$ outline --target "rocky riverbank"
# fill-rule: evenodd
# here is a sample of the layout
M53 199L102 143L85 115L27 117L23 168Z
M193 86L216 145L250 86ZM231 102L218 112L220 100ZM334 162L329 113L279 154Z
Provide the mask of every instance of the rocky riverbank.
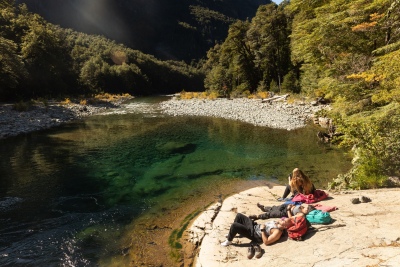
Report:
M329 105L314 105L303 102L298 102L291 104L285 102L274 102L264 103L259 99L249 99L245 98L231 99L222 99L210 100L196 99L180 100L173 98L160 104L163 113L175 116L183 115L200 116L209 116L241 121L255 125L290 130L304 127L309 120L314 119L314 114L321 109L329 109Z
M309 120L314 119L314 122L323 125L326 123L323 118L317 119L313 116L316 112L322 109L329 109L329 105L318 105L302 102L298 102L290 104L285 101L264 103L259 99L249 99L245 98L233 99L223 99L209 100L199 99L179 100L173 96L171 99L160 103L160 105L153 108L165 114L176 116L184 115L195 116L209 116L241 121L260 126L290 130L304 127ZM51 102L47 104L39 103L32 105L25 111L17 111L12 104L0 104L0 139L50 128L78 119L121 107L122 102L126 100L126 96L113 101L100 101L93 104L84 104L74 103L62 104L55 102Z
M50 128L78 119L89 116L111 109L115 109L120 107L121 103L127 99L126 97L122 97L115 100L109 101L99 101L93 104L84 104L72 103L62 104L58 102L51 102L47 104L37 103L28 106L26 111L17 111L14 104L0 104L0 139Z

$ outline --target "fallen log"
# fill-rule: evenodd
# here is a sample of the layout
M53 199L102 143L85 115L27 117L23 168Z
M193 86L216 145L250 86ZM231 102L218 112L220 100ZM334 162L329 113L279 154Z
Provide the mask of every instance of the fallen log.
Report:
M285 95L278 96L274 96L269 98L264 99L263 98L261 102L263 103L268 102L277 101L286 100L289 96L289 94L285 94Z

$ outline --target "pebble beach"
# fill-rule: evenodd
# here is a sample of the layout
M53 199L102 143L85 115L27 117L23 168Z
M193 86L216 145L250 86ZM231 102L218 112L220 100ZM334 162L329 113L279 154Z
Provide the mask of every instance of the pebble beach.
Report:
M175 116L181 116L185 115L194 116L210 116L246 122L258 126L290 130L300 128L305 126L309 120L313 119L315 113L320 110L330 108L326 105L314 105L307 103L301 102L290 104L285 101L264 103L259 99L249 99L245 98L231 99L218 99L212 100L196 99L180 100L173 96L172 98L159 104L155 109L164 114ZM39 104L34 105L25 111L16 111L13 104L0 104L0 139L27 133L46 129L89 116L112 110L116 110L122 107L125 99L119 99L118 101L108 102L103 102L99 104L87 105L72 103L67 104L51 103L47 105Z
M171 100L163 102L160 105L163 112L170 115L177 116L183 115L198 116L209 116L222 118L246 122L254 125L280 129L292 130L304 127L309 120L313 119L316 112L322 109L328 109L329 105L313 105L301 102L290 104L285 101L264 103L259 99L249 99L245 98L206 100L199 99L179 100L173 97Z
M31 106L25 111L16 111L13 104L0 104L0 139L1 139L31 132L43 130L58 126L65 123L103 112L110 109L115 109L120 107L122 100L111 102L106 102L90 105L85 105L73 103L63 104L52 102L46 105L42 104L35 104Z

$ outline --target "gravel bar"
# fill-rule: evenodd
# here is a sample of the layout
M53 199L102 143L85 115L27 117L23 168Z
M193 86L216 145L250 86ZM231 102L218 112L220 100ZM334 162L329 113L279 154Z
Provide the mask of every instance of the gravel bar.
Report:
M304 127L318 110L330 108L326 105L314 105L302 103L290 104L283 102L262 103L261 99L248 99L247 98L206 100L200 99L178 100L175 96L169 100L160 103L159 108L163 114L175 116L189 115L190 116L210 116L246 122L258 126L291 130ZM110 103L108 102L96 105L83 105L71 103L66 105L62 105L55 103L46 106L42 105L36 105L32 107L27 111L21 112L14 110L12 104L0 104L0 139L50 128L78 119L111 110L115 113L121 106L122 100Z
M312 119L318 110L330 108L326 105L319 105L315 106L301 102L302 103L289 104L286 102L276 102L264 103L259 99L248 99L244 98L232 99L222 99L210 100L196 99L180 100L176 98L171 99L160 104L163 113L175 116L187 115L194 116L207 116L216 117L246 122L258 126L290 130L305 127L308 121Z
M119 108L123 99L116 101L90 105L86 105L71 103L63 105L56 103L52 103L48 105L38 104L32 106L26 111L21 112L13 109L13 104L0 104L0 139L42 130L54 127L78 119L82 119L82 118L103 112L109 109L114 109Z

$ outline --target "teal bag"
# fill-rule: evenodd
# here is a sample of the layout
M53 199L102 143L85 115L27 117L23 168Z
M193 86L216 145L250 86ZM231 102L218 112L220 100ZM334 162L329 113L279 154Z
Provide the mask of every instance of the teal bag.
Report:
M319 210L316 209L311 211L306 215L306 219L312 224L327 224L331 223L332 219L329 212L326 212Z

